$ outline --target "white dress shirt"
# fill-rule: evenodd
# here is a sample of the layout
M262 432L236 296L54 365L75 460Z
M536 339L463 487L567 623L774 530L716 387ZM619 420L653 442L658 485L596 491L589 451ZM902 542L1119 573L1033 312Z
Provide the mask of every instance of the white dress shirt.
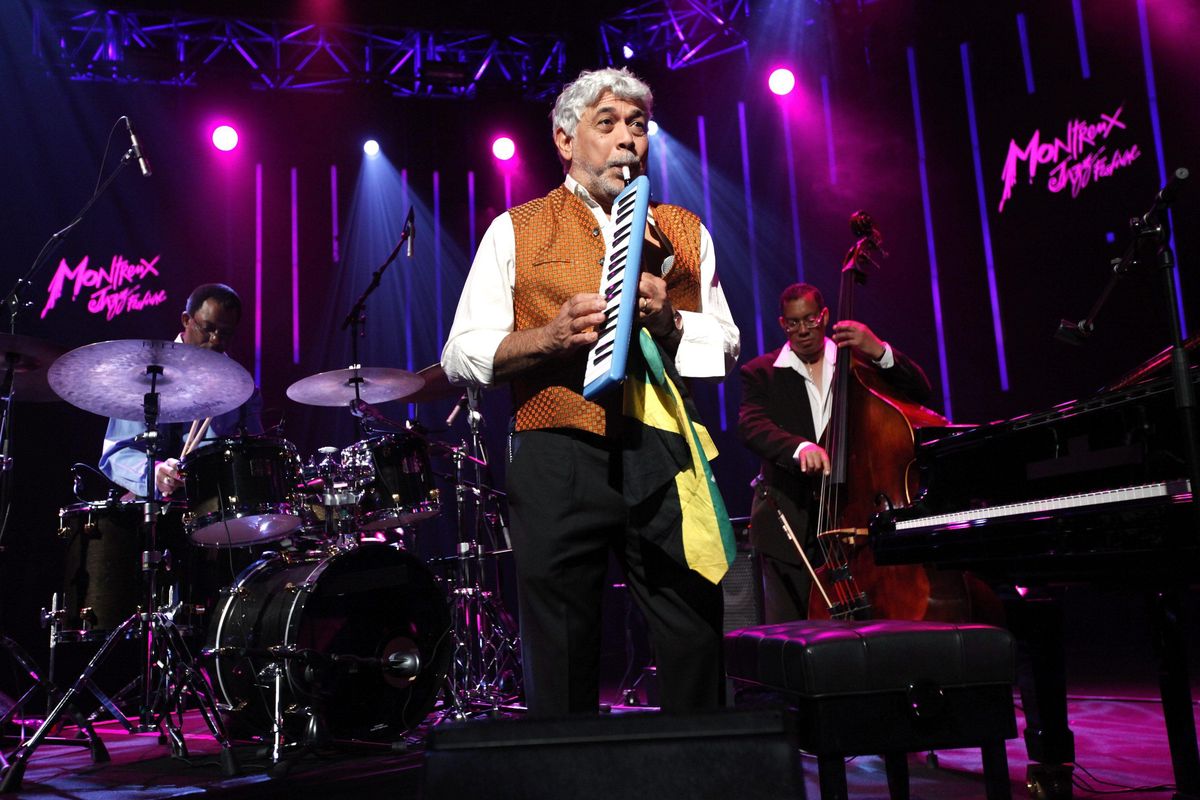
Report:
M773 365L777 369L791 368L797 372L805 382L812 417L816 440L820 439L831 417L831 391L836 364L838 347L830 338L826 337L824 343L823 367L820 384L815 381L807 366L791 348L789 343L785 343ZM883 355L872 363L883 369L891 368L895 362L891 345L885 342ZM797 461L805 448L817 446L815 441L801 443L793 455L793 459Z
M513 290L515 282L515 235L511 217L507 211L493 221L480 243L460 297L454 321L441 357L441 363L451 383L490 386L494 383L494 356L502 340L515 329ZM714 249L709 231L701 224L700 237L700 310L696 312L680 311L683 322L682 336L674 362L681 376L700 378L722 378L734 366L740 351L740 333L732 318L726 299L716 274ZM614 225L605 212L569 174L564 185L589 207L605 234ZM597 269L597 292L600 288L600 273Z

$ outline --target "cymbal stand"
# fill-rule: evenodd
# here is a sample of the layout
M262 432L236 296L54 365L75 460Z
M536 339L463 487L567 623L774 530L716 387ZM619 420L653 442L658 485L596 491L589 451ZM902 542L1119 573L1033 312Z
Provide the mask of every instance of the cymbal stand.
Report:
M455 652L448 676L448 698L460 715L474 710L495 711L515 703L522 692L521 646L516 625L499 596L499 570L494 562L486 568L484 559L511 552L511 547L500 548L497 533L507 541L507 526L498 500L503 495L484 483L484 472L490 472L482 432L482 416L478 410L479 389L471 388L467 392L470 443L453 450L458 541L456 555L449 559L454 566L450 588ZM474 482L467 480L464 473L469 466L474 470ZM481 536L492 549L485 551ZM473 519L468 523L468 501Z
M187 758L187 749L181 729L185 695L193 699L211 733L221 748L220 762L225 775L237 774L237 766L228 737L217 711L213 690L202 672L196 667L187 645L173 619L174 609L164 611L158 602L157 574L163 564L163 553L157 549L157 518L160 502L154 482L154 466L157 453L159 398L157 382L164 370L161 365L148 365L146 369L151 389L144 396L145 435L147 462L145 513L146 549L142 554L145 605L119 625L107 638L79 676L31 737L19 746L0 783L0 794L18 790L28 760L66 711L73 706L73 699L87 689L130 732L160 731L160 742L168 743L174 756ZM141 678L142 697L138 725L133 725L91 679L118 641L125 638L132 628L145 640L145 658ZM177 712L178 722L171 716Z

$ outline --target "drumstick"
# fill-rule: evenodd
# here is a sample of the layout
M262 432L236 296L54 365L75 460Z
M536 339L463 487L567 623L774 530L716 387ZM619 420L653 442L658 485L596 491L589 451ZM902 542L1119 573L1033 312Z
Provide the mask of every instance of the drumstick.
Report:
M184 445L181 452L180 461L187 455L191 448L191 443L196 433L197 428L200 423L200 420L193 420L191 427L185 439Z
M213 417L206 417L202 423L194 420L192 429L189 433L188 441L186 442L181 455L181 460L187 456L200 442L206 434Z

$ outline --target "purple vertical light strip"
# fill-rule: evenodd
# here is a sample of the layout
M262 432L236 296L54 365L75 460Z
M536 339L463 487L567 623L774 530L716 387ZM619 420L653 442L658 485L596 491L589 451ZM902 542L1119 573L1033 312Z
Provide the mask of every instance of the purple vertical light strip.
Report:
M254 376L256 385L261 386L262 366L262 304L263 282L263 179L262 164L258 163L255 168L255 303L254 338L255 362Z
M1156 83L1154 73L1146 4L1146 0L1137 0L1139 29L1144 69L1147 87L1147 97L1157 162L1158 182L1159 187L1166 185L1166 169L1162 138ZM1183 304L1183 297L1180 287L1180 277L1178 260L1174 267L1175 292L1177 299L1177 312L1179 316L1183 337L1189 336ZM1176 253L1173 216L1169 211L1168 216L1171 232L1169 245L1172 251Z
M1025 15L1022 13L1017 13L1016 19L1024 69L1027 93L1031 95L1035 93L1035 86L1032 68L1026 25Z
M1082 79L1090 79L1090 68L1083 19L1082 4L1081 0L1072 0L1072 4L1077 44L1079 54Z
M795 160L793 150L789 111L786 103L780 102L779 106L781 112L790 203L792 236L795 256L797 282L805 282L799 215L798 200L795 172Z
M505 208L513 208L512 195L512 177L510 172L505 171L503 177L504 198Z
M467 177L468 207L469 252L473 253L477 246L476 231L476 196L475 173L468 170Z
M698 115L697 119L699 154L702 183L702 190L704 209L704 223L711 233L714 226L711 201L709 166L707 146L706 123L703 115Z
M413 335L412 319L416 308L413 299L411 262L407 258L401 266L401 270L404 295L404 324L406 368L410 371L414 371ZM411 207L410 193L407 169L401 169L401 194L402 206L405 214Z
M969 48L967 43L962 43L960 50L974 168L977 199L980 215L983 245L997 356L1001 389L1005 392L1009 390L1005 342L1000 311L1000 303L985 192L974 97Z
M835 145L833 133L831 103L828 76L822 74L821 79L822 94L827 150L827 156L829 171L830 185L837 185L837 171L835 153Z
M413 327L412 323L414 312L419 304L413 303L412 269L411 261L405 257L402 263L397 264L401 271L403 292L404 344L406 369L411 372L415 371L413 347ZM401 178L401 204L404 214L411 208L411 204L407 169L402 169L400 174ZM415 404L409 403L407 407L408 418L416 418L417 413Z
M702 185L704 209L704 221L711 234L714 224L712 209L705 117L698 114L697 119L699 146L699 156L701 165ZM727 418L725 386L722 382L718 387L719 424L722 431L727 430Z
M906 49L915 127L915 133L918 156L918 168L921 190L927 249L930 267L931 291L941 378L944 414L948 418L952 418L952 411L946 341L940 294L940 287L930 205L923 126L920 105L914 50L910 47Z
M657 159L659 164L660 180L659 191L654 193L663 203L670 203L669 174L668 141L665 134L660 127L660 133L655 137L657 141L655 147L660 151Z
M443 292L443 254L441 232L441 214L440 173L436 170L432 172L433 188L433 209L434 229L433 233L435 286L437 341L437 349L439 357L443 347L445 334L444 325Z
M765 352L764 322L760 286L759 266L757 252L757 238L755 232L748 139L744 102L740 100L737 104L744 190L744 201L746 212L747 242L755 320L757 352Z
M297 187L298 179L297 168L293 167L290 172L291 245L292 310L293 364L300 364L300 322L299 277L298 228L298 192Z
M339 236L338 201L337 178L337 170L336 165L330 165L331 214L331 238L332 242L331 250L332 264L336 264L340 262Z

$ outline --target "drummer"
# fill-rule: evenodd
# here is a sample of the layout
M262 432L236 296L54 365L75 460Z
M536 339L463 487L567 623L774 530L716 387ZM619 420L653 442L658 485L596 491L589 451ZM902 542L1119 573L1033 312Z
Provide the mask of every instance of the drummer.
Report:
M182 331L174 341L224 353L234 336L241 318L241 300L232 288L219 282L197 286L191 293L181 316ZM145 441L135 438L146 431L145 423L126 420L109 419L99 468L109 478L137 495L145 493L147 460ZM180 423L159 425L159 447L154 476L157 490L164 496L172 495L183 486L179 457L186 439L192 431L202 427L202 422L198 425ZM212 419L204 436L210 438L247 434L255 435L264 432L261 420L262 398L256 387L254 393L242 406Z

